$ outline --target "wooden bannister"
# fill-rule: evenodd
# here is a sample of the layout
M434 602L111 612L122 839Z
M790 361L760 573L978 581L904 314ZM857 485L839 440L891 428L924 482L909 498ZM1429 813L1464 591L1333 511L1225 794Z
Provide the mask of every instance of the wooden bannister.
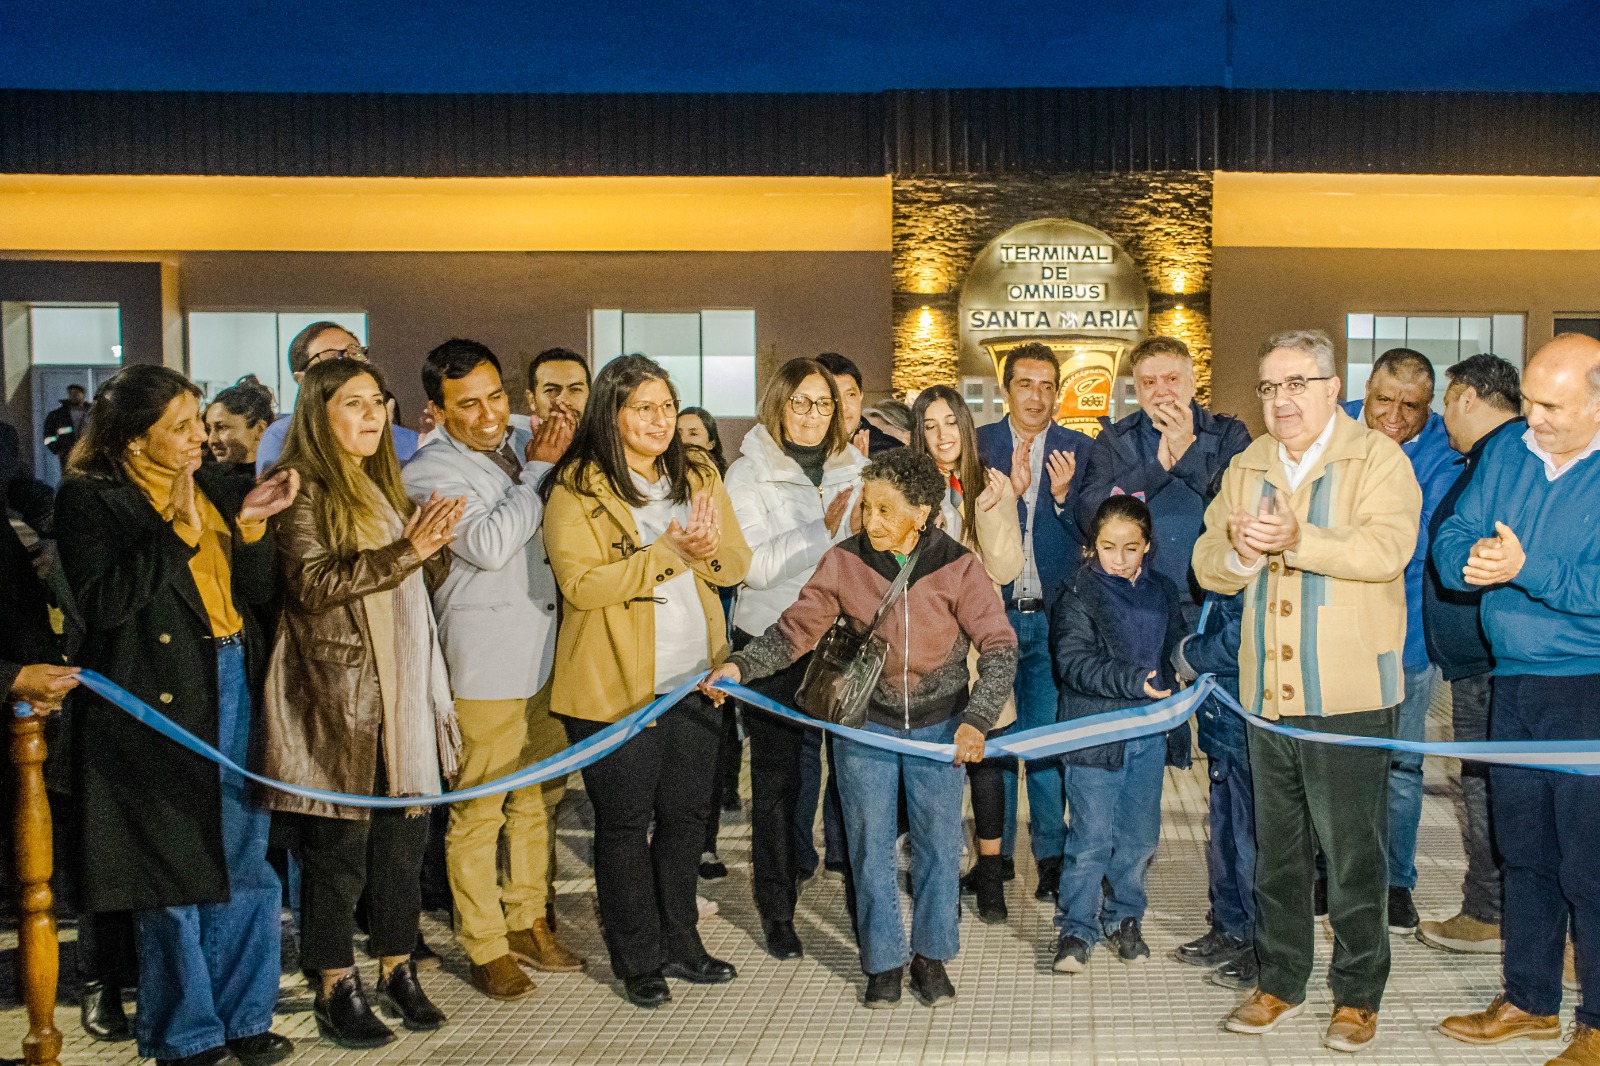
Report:
M29 1018L29 1030L22 1044L23 1062L29 1066L58 1066L64 1036L54 1025L59 975L59 946L50 881L53 870L52 818L44 782L43 767L47 752L44 734L44 717L34 713L26 704L18 704L11 725L11 756L16 782L14 826L15 869L18 888L18 971L21 996Z

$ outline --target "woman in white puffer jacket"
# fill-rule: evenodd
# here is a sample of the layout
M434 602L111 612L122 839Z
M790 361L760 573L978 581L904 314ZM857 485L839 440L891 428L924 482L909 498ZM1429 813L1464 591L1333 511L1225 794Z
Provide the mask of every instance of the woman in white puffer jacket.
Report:
M754 557L733 613L734 648L741 648L768 628L795 601L826 551L859 530L860 473L868 460L849 443L834 379L819 362L796 358L781 366L762 396L758 425L743 439L742 456L729 467L726 483L739 524ZM798 890L795 824L808 729L752 708L743 715L751 751L753 888L770 954L780 959L799 958L804 951L792 925ZM810 656L751 687L791 708Z

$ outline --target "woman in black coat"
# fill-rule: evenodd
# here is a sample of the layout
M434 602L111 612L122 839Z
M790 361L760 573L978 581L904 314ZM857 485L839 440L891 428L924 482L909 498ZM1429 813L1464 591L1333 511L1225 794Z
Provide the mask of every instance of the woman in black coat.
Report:
M277 569L264 521L292 501L298 482L286 473L243 495L198 471L205 430L199 412L199 390L171 369L131 366L102 387L57 498L57 531L63 568L85 625L78 664L99 672L239 762L248 761L253 700L262 677L266 647L250 606L271 600ZM139 1053L163 1063L203 1066L239 1061L258 1066L286 1057L293 1045L269 1031L277 991L281 887L266 860L267 814L248 803L244 783L87 693L76 705L78 782L85 841L84 892L88 910L134 910L140 969L138 1024Z

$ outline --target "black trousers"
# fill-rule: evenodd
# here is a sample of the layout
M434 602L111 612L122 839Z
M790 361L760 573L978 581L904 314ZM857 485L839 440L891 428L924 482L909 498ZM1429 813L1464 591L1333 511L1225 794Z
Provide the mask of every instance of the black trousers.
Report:
M291 847L301 864L301 965L310 971L335 970L354 966L352 940L356 933L355 911L365 888L372 955L382 957L409 955L415 945L421 910L420 871L429 836L430 819L426 815L408 816L402 808L374 810L369 819L336 819L301 814L275 815L275 835Z
M750 746L752 803L752 865L754 901L764 922L793 921L798 895L798 865L795 846L795 822L801 783L801 764L808 728L752 707L743 715ZM750 684L751 689L792 709L809 660L808 654L783 671ZM743 649L753 638L737 629L734 634L734 649Z
M699 860L712 798L722 717L702 694L692 693L631 741L581 771L594 815L594 865L599 911L614 974L623 980L651 973L669 962L696 963L707 954L697 930L696 892ZM573 745L605 728L608 723L560 717Z
M1504 862L1504 897L1502 923L1505 945L1503 969L1506 997L1515 1007L1540 1015L1556 1015L1562 1003L1561 970L1568 922L1573 930L1581 994L1575 1018L1582 1024L1600 1028L1600 835L1600 778L1528 768L1495 765L1490 768L1493 833ZM1553 677L1516 675L1495 677L1489 733L1495 741L1600 741L1600 708L1594 699L1600 675Z
M723 807L731 799L737 802L739 794L739 774L744 749L739 733L737 702L727 701L720 710L722 717L722 729L716 765L716 782L713 793L713 800L708 817L706 837L703 852L716 855Z
M1321 744L1250 728L1248 740L1255 801L1258 848L1255 886L1258 910L1256 944L1260 967L1259 988L1289 1003L1302 1003L1312 971L1315 934L1312 887L1318 843L1327 857L1329 918L1335 939L1329 982L1336 1005L1372 1010L1379 1009L1391 965L1387 912L1387 819L1390 752L1385 749ZM1288 721L1284 723L1321 732L1392 738L1397 724L1397 708Z

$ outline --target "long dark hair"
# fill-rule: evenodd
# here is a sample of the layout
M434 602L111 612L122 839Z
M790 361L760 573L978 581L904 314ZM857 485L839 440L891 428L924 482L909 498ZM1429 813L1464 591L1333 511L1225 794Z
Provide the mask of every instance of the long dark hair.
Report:
M678 419L688 415L697 418L705 428L710 444L706 450L720 473L725 475L727 466L718 426L714 416L703 407L692 406L684 408L678 412Z
M979 457L974 423L967 405L955 389L946 385L934 385L923 390L918 396L912 409L910 449L916 453L931 456L924 424L929 406L939 400L944 400L956 418L961 451L954 471L961 485L962 539L969 547L977 548L976 526L977 500L987 485L987 476Z
M547 503L557 483L583 495L595 495L586 488L586 479L592 468L603 477L615 495L630 506L643 507L648 502L633 483L620 430L621 411L641 385L653 379L666 384L676 410L679 394L668 373L655 361L641 354L619 356L606 364L594 378L588 401L569 448L540 484L540 495ZM688 503L694 490L690 480L691 467L714 471L711 461L683 445L676 434L676 411L667 449L655 460L658 472L669 478L670 490L668 498L676 503Z
M359 550L357 529L372 510L371 492L357 480L364 474L404 521L415 507L404 491L390 427L386 420L376 452L360 461L359 467L348 461L333 432L327 408L336 392L349 381L363 374L372 378L380 391L386 391L382 374L368 362L339 358L318 363L305 372L282 452L274 468L295 469L307 483L314 483L322 490L316 500L316 514L321 528L335 552L345 556Z
M1089 560L1095 558L1095 545L1105 524L1114 519L1125 520L1137 526L1147 544L1153 545L1153 520L1148 506L1136 496L1123 494L1108 497L1098 507L1090 523L1090 533L1084 548L1084 559Z
M115 480L124 479L122 464L129 445L149 431L163 416L173 400L186 393L196 396L197 404L203 397L202 390L176 371L163 366L139 364L127 367L101 385L85 420L85 430L68 457L68 472L77 475Z

